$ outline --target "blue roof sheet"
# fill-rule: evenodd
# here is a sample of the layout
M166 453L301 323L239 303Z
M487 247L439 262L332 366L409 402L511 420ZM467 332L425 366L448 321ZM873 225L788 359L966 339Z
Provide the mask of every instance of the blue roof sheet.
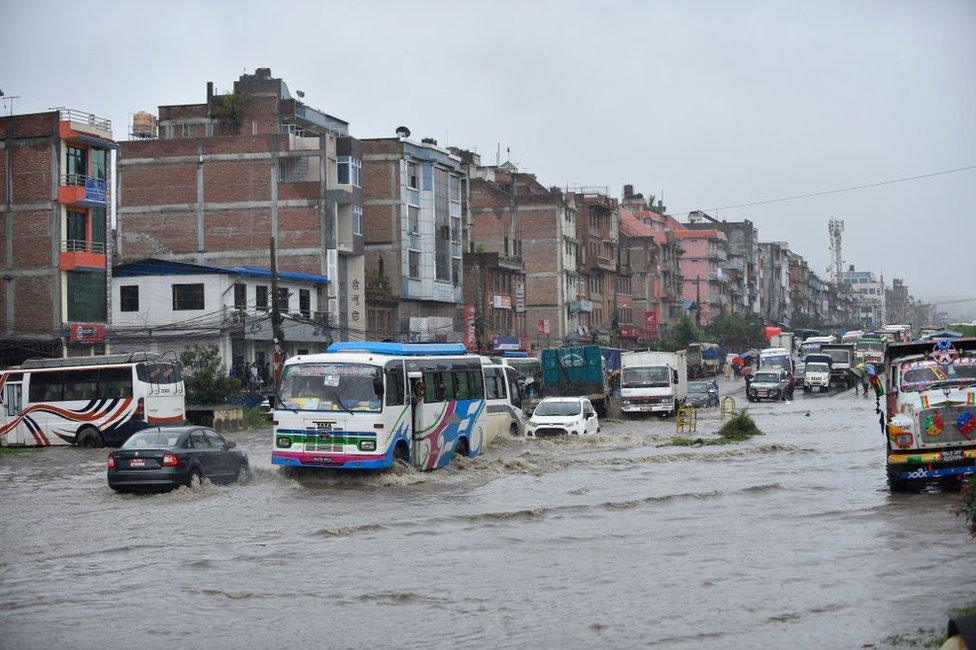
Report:
M361 341L334 342L327 348L326 352L366 352L394 356L437 356L462 355L468 353L463 343L442 343L428 344L406 343Z
M158 275L189 275L215 273L239 276L271 278L271 273L269 269L247 266L222 266L191 263L157 259L148 259L125 264L114 267L113 275L117 277L132 277ZM328 276L313 274L283 271L278 271L279 280L286 280L315 283L328 283Z

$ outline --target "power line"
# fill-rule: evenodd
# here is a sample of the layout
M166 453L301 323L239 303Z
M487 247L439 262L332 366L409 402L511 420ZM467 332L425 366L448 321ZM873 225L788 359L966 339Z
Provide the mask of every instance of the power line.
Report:
M846 192L894 184L924 179L976 169L976 164L967 166L917 175L840 188L771 199L707 208L713 211L725 210L757 206L829 195ZM689 214L691 212L677 211L672 214Z

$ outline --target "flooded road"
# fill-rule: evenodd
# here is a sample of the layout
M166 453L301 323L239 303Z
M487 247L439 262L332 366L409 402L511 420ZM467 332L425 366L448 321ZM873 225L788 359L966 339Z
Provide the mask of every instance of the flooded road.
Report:
M104 478L105 450L57 448L0 458L0 647L278 647L310 643L323 647L434 646L630 647L655 643L676 647L858 647L919 626L942 625L946 608L973 600L976 589L975 546L950 508L958 497L952 494L889 495L885 483L883 442L872 399L847 394L801 397L792 402L748 405L765 435L740 444L695 448L660 446L674 435L674 423L663 420L604 422L603 434L586 440L502 440L481 457L432 473L396 471L378 475L291 475L271 466L268 431L229 435L247 451L257 475L250 485L186 490L158 496L116 496ZM714 410L700 421L698 436L716 431L719 417Z

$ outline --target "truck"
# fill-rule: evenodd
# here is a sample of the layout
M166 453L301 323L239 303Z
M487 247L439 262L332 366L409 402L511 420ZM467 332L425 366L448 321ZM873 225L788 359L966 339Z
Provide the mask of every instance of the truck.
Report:
M796 340L794 334L791 332L780 332L782 333L771 336L769 340L769 346L772 348L784 348L791 355L796 351L795 344Z
M701 343L703 365L707 376L717 376L720 371L722 359L722 351L718 344L714 343Z
M831 355L815 353L805 356L805 363L803 389L804 393L829 391L831 380L831 367L833 360Z
M687 356L687 371L689 379L698 379L705 376L705 365L702 356L702 349L701 344L693 343L688 345L686 352Z
M833 362L831 366L831 383L837 386L841 386L849 389L853 384L853 377L851 371L854 365L854 344L826 344L821 346L820 353L825 354L830 356Z
M682 350L675 352L641 351L637 352L626 352L621 355L621 411L625 414L654 413L672 417L688 397L688 376L687 351Z
M596 345L543 349L541 357L543 394L547 396L587 396L601 417L605 416L609 394L605 364L600 347Z

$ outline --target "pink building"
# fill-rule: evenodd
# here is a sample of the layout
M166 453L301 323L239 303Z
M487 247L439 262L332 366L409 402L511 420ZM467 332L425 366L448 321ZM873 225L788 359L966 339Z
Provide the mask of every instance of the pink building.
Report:
M680 263L683 300L693 302L692 313L700 327L708 326L715 316L727 311L730 299L728 292L728 283L722 271L728 260L728 242L724 233L716 229L703 229L699 230L679 229L674 232L684 251Z

